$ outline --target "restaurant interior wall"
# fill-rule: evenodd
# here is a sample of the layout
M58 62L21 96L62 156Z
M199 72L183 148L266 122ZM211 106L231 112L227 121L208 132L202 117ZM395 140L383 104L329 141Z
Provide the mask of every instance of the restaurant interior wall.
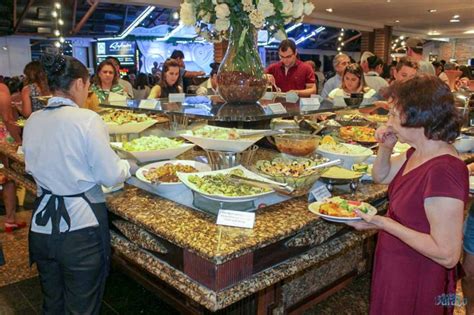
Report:
M203 71L207 74L211 72L210 64L214 62L214 46L210 43L194 43L190 42L182 43L169 43L160 41L142 40L137 40L137 46L141 54L141 65L140 72L151 73L151 70L155 61L159 64L163 63L168 58L175 49L183 51L185 57L184 61L187 69L191 71Z
M14 76L23 74L23 69L26 64L31 61L31 57L30 40L28 37L16 36L4 36L0 38L0 75L7 76Z
M439 58L448 61L452 58L456 59L458 63L463 65L467 65L469 59L474 58L474 38L456 38L451 40L448 42L439 44Z

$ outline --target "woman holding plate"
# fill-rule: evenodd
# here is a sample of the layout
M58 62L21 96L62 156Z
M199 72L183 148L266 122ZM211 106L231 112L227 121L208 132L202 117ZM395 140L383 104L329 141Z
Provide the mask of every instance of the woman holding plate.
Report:
M454 306L445 304L447 297L456 296L457 265L461 254L463 218L463 211L468 199L469 186L467 169L452 144L460 132L461 120L454 104L454 98L447 85L435 76L421 75L403 82L396 82L385 91L390 105L389 119L386 126L380 127L376 132L376 137L379 142L379 151L373 167L372 175L375 182L388 184L389 209L386 216L370 216L357 211L363 221L348 223L357 229L378 229L379 233L375 255L371 293L370 314L452 314ZM397 141L410 144L412 148L404 154L392 157L392 151Z

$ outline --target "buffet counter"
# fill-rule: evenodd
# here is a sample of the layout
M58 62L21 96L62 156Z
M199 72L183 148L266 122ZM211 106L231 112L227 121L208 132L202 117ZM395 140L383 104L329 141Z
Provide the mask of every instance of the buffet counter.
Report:
M215 225L216 216L194 210L126 184L123 190L107 195L107 202L110 212L112 241L114 263L142 284L159 295L184 314L201 314L211 311L230 313L237 310L246 314L268 314L298 313L310 307L346 285L356 276L370 269L374 243L374 231L358 232L343 224L328 223L309 211L306 197L295 198L256 211L256 221L253 229L234 228ZM15 146L8 144L0 144L0 154L5 162L5 167L0 171L19 184L34 192L34 184L24 172L24 159ZM386 207L386 186L369 183L361 183L356 193L349 198L372 203L381 213ZM474 153L461 155L466 162L474 161Z

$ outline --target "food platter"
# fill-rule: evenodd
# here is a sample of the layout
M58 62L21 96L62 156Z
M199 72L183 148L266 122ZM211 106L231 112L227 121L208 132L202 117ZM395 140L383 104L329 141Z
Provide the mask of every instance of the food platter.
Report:
M354 212L353 216L340 216L325 214L323 209L328 203L335 204L344 204L344 201L349 204L349 210L347 211L339 211L341 207L334 211L335 213L339 213L344 215L348 213L352 215L353 209L357 208L365 212L369 215L374 215L377 213L377 209L371 205L367 203L362 202L352 201L345 200L339 197L334 197L326 200L322 202L314 202L308 205L308 209L319 216L328 221L341 223L361 221L363 219L356 216ZM352 205L349 203L355 203Z
M344 168L350 169L354 163L360 163L365 161L371 156L373 152L369 149L359 145L355 145L343 143L333 145L329 144L324 144L319 146L316 151L318 153L325 157L329 158L331 160L340 159L344 162L342 164Z
M132 112L121 110L116 110L114 111L108 112L101 116L108 128L109 134L122 134L139 133L143 131L157 123L157 121L148 117L144 114L137 114Z
M373 128L362 126L345 126L340 128L339 133L342 138L354 141L364 145L372 145L377 143L375 136L375 129Z
M201 179L205 176L228 175L235 172L237 170L244 177L261 181L278 184L254 173L248 170L242 166L237 166L232 168L222 170L206 172L196 173L177 173L178 177L182 183L192 190L204 196L209 199L224 202L242 202L254 200L261 197L274 193L274 190L269 189L264 191L236 196L230 196L220 192L216 193L210 193L205 191L193 182L193 176L197 176L201 178ZM221 185L220 189L227 189ZM238 185L242 187L242 184Z
M185 187L182 182L165 182L155 183L150 180L145 176L147 172L153 169L157 169L166 165L166 164L181 165L185 165L190 166L194 168L199 172L207 172L212 170L209 165L195 161L189 160L171 160L169 161L163 161L149 164L142 167L137 170L135 176L141 181L155 187L157 191L164 192Z
M201 132L198 130L192 130L182 134L180 136L207 150L215 150L229 152L242 152L266 135L274 134L276 132L272 130L249 130L241 129L237 130L232 128L224 128L209 126L205 126L206 130L215 130L215 133L211 132L207 133Z
M154 150L148 151L128 151L123 148L123 143L119 142L111 142L111 147L118 152L121 157L134 159L140 163L147 163L145 162L164 160L172 159L181 154L189 150L194 147L195 144L183 143L179 146L174 148Z

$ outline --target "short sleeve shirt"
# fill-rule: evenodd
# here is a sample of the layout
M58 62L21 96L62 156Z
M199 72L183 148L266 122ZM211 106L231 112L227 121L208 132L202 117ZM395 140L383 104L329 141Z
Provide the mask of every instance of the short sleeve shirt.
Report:
M270 65L266 70L266 74L271 74L275 77L276 86L280 88L282 92L286 92L292 90L301 90L306 89L306 84L311 84L316 82L314 73L312 67L299 60L297 60L293 66L289 68L287 73L285 75L285 69L284 64L280 62Z

